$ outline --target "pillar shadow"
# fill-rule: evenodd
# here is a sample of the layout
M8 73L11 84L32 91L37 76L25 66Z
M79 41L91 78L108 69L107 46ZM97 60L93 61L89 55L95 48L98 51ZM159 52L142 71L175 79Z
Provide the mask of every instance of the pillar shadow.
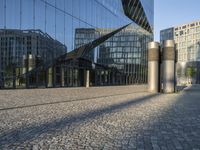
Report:
M200 149L200 85L192 85L192 86L183 90L181 94L178 98L174 100L174 103L165 109L163 109L161 113L157 114L153 114L152 118L146 122L144 122L144 126L140 127L136 130L137 129L132 129L127 132L134 133L130 137L126 138L127 144L125 149L132 148L145 149L149 150L160 149L169 150L167 149L173 150L182 149L186 150L193 149ZM118 137L119 140L124 140L124 137ZM133 141L132 143L129 141Z
M137 93L147 92L145 91L140 91L136 92L132 92L120 94L112 94L108 95L96 96L92 96L87 98L83 98L75 99L66 100L51 102L46 102L35 104L30 104L22 105L11 107L4 107L6 108L2 107L2 109L0 106L0 111L10 110L17 109L25 108L29 108L37 106L42 106L55 104L68 103L78 101L87 101L92 99L107 98L105 97L118 96L126 95L130 94Z
M4 133L0 135L0 149L5 147L9 145L18 144L36 139L38 139L41 134L46 134L44 133L52 134L59 130L63 129L67 126L74 125L72 126L79 124L88 120L89 121L93 119L95 119L103 115L112 113L112 112L124 109L130 106L145 102L152 98L154 98L160 95L161 94L149 94L148 96L144 96L139 98L116 104L103 108L90 111L78 114L77 115L67 116L64 118L47 123L36 125L34 124L28 127L24 126L21 126L21 127Z

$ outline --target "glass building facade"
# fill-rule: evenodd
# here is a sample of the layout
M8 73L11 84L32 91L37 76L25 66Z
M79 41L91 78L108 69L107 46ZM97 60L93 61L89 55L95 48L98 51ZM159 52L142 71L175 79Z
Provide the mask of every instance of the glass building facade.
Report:
M96 82L100 77L100 82L107 82L99 85L105 85L111 84L111 77L105 68L113 67L120 75L120 81L115 84L126 84L128 79L130 83L146 83L147 73L147 43L153 40L153 18L154 14L153 10L154 0L64 0L0 0L0 58L0 87L10 87L18 85L25 86L29 82L35 86L44 85L48 87L55 86L63 79L62 86L79 86L83 85L83 81L78 81L84 74L81 69L85 69L83 64L76 66L76 62L84 61L81 59L62 65L65 68L61 72L57 67L46 70L43 64L43 71L38 72L31 76L26 66L32 64L32 68L36 68L42 64L53 60L66 53L74 50L121 27L131 23L128 27L120 31L112 37L95 47L82 58L90 61L92 67L95 63L96 68L101 68L99 72L91 74L91 85L98 85ZM16 74L21 74L20 67L25 73L30 75L29 80L25 74L25 79L20 79L16 81ZM48 76L54 80L54 84L46 83L49 79L43 79L42 74L48 72ZM34 59L36 65L30 62L29 57ZM135 79L141 76L141 79ZM113 73L110 70L110 75ZM16 66L14 68L9 66Z
M141 29L136 26L130 26L123 30L123 32L118 33L108 40L103 44L99 47L98 63L102 64L107 65L110 67L116 67L119 71L123 73L123 75L120 79L122 83L126 84L143 83L147 83L147 46L146 42L147 43L153 39L149 36L149 33ZM105 34L106 32L110 32L109 29L103 29L103 33L101 32L99 33Z
M174 38L174 28L167 28L169 29L161 30L160 33L160 41L162 42L166 40L173 40Z

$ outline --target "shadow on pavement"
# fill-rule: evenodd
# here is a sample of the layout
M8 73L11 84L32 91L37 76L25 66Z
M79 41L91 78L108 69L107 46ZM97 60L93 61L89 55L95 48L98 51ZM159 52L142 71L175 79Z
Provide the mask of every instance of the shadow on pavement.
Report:
M18 144L36 139L38 139L40 135L46 133L51 134L55 133L57 129L62 129L67 126L74 125L77 123L80 123L89 120L97 118L103 115L111 113L118 110L124 109L130 106L145 102L152 98L154 98L160 95L161 94L149 94L149 95L124 102L113 105L103 108L79 114L78 115L68 116L64 118L58 120L54 120L53 122L46 123L38 125L32 125L28 127L24 126L21 127L17 129L10 131L7 132L0 135L0 148L3 148L8 145Z
M45 102L36 104L32 104L24 105L13 107L9 107L1 108L0 106L0 111L9 110L17 109L26 108L37 106L51 105L54 104L67 103L77 101L85 101L93 99L104 98L114 96L119 96L131 94L136 93L142 93L146 91L141 91L139 92L135 92L129 93L131 92L127 93L119 94L105 95L90 97L86 98L82 98L76 99L66 100L51 102Z
M153 116L146 127L142 127L136 131L134 129L128 132L136 132L137 134L130 136L128 140L135 139L134 143L136 144L132 147L136 147L139 149L149 149L147 150L160 149L173 150L182 149L186 150L193 149L200 149L200 85L193 85L185 89L184 89L180 96L174 102L170 107L165 110L159 115ZM131 147L127 143L126 148ZM123 137L120 138L123 140Z

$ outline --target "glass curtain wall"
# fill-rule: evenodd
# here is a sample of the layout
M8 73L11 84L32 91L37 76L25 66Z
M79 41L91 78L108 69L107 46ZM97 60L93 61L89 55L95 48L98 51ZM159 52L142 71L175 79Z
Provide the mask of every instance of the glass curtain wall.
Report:
M111 67L116 67L124 76L121 77L121 82L124 84L142 83L146 83L147 81L147 47L146 43L153 40L151 34L141 29L136 26L128 26L124 31L117 34L108 40L103 44L100 46L99 53L98 61L99 63L107 65ZM104 34L111 31L103 29L104 30L102 34ZM102 28L98 30L101 32Z
M109 57L113 59L112 63L124 70L121 72L129 72L133 75L137 70L133 65L139 64L137 67L146 66L146 45L148 41L152 40L152 33L147 34L145 30L134 24L134 22L124 15L124 13L121 0L0 0L0 55L0 66L1 70L0 74L1 80L7 82L6 86L11 87L17 84L23 84L31 81L23 81L26 79L21 79L21 81L12 82L12 80L16 74L22 74L32 68L37 67L37 64L30 61L28 69L25 65L29 58L40 63L53 60L55 58L63 54L72 50L78 46L85 44L94 37L96 38L104 34L102 30L107 30L111 31L132 22L132 28L137 27L136 32L129 33L124 30L119 33L121 39L114 42L117 35L94 50L96 51L90 55L91 59L95 62L102 56L102 60L98 61L100 63L110 65L110 60L106 64L103 59ZM94 35L88 35L92 37L88 41L76 43L77 37L76 35L80 29L95 29ZM103 55L104 51L102 48L103 46L113 53ZM37 79L33 75L33 80L40 80L45 75L42 72ZM114 53L112 52L122 51L125 53ZM65 76L70 76L74 73L69 73ZM142 75L146 78L146 73ZM127 43L120 42L125 40ZM126 36L130 34L130 38ZM127 59L119 59L122 58L129 58ZM1 84L6 84L1 81ZM120 64L119 62L124 62Z

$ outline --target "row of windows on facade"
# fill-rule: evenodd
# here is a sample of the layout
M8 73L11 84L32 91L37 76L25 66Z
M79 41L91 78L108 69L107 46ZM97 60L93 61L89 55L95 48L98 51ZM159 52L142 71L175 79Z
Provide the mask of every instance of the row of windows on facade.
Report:
M139 69L143 67L143 68L147 67L147 64L141 64L141 60L139 59L137 59L137 61L136 59L134 63L128 63L130 64L126 63L127 64L121 63L113 63L115 64L110 63L110 66L118 68L119 70L123 70L125 68L129 68L129 70L132 70L134 72L138 72ZM101 59L100 61L102 61Z
M106 53L106 56L105 53L99 53L103 56L99 56L102 57L104 56L106 58L121 58L121 59L125 58L129 59L128 58L132 59L136 58L140 58L142 54L138 52L134 52L136 53Z
M177 40L182 37L183 37L187 38L185 36L191 36L189 37L188 38L188 39L192 38L194 39L199 37L200 39L200 26L197 26L199 27L188 29L183 30L179 31L175 31L174 33L176 41ZM173 36L173 29L168 29L161 31L160 36L161 34L161 41L167 39L171 39L175 38Z
M142 42L145 43L149 40L150 37L144 36L139 35L135 33L127 34L127 31L123 31L108 39L103 45L110 48L119 47L123 48L128 47L126 48L133 47L141 47L141 44L139 40L140 39L142 38ZM79 28L81 29L76 29L75 36L75 48L76 48L92 41L93 40L94 40L95 35L98 37L107 33L110 33L106 30L104 31L104 29L93 29ZM105 32L103 32L102 34L101 30ZM110 32L113 30L109 30ZM125 51L127 50L125 49L124 49ZM130 31L132 31L131 29ZM115 52L117 52L116 50ZM137 41L134 41L135 40Z
M175 28L175 31L188 28L200 25L200 22L196 22L194 23L193 23L185 25L178 27Z
M133 36L128 37L127 38L125 37L121 37L117 38L115 37L110 39L109 38L107 42L125 42L129 41L134 42L135 41L136 42L140 40L141 39L137 37L137 38ZM86 37L84 38L80 37L76 37L75 40L87 40L85 41L94 39L96 38L92 38Z
M178 61L184 61L197 60L197 59L200 55L200 53L198 52L196 52L192 51L194 52L190 52L180 53L178 55Z
M189 35L188 36L176 37L174 39L177 43L182 42L198 42L200 39L200 32L199 34Z
M200 57L200 53L185 53L183 54L179 54L178 57L178 61L196 61L198 57L199 58Z
M99 63L106 64L122 64L123 68L124 66L124 65L128 64L132 64L133 66L132 67L133 67L135 66L134 65L138 64L136 65L140 64L138 65L143 65L141 63L141 59L139 58L132 59L134 58L130 59L118 59L112 58L114 59L105 59L99 60ZM120 69L119 67L118 69Z
M182 47L178 49L178 52L181 53L195 53L199 51L200 51L200 47L198 45L194 45L196 46L184 47L182 49Z
M11 38L1 38L1 40L0 45L1 49L9 49L11 48L23 50L28 49L28 50L33 49L34 49L38 50L40 46L40 48L44 48L45 49L49 44L50 43L45 43L45 41L44 40L36 39L30 39L28 40L24 38L22 39L17 38L13 38L9 37ZM62 47L65 48L61 45L56 44L56 42L54 42L53 46L55 49L59 47L60 48ZM52 47L52 44L51 45Z
M192 51L182 52L178 53L178 55L192 55L190 56L194 55L199 56L200 55L200 51L194 51L190 50Z
M142 43L136 42L132 42L135 43L130 45L127 43L119 43L119 45L118 47L116 42L106 42L105 45L107 47L111 46L110 49L113 52L129 52L140 51L141 49L140 44ZM15 50L19 49L20 50L25 50L25 48L28 49L33 49L31 48L38 50L39 46L38 48L38 43L37 41L36 45L31 45L31 41L27 41L26 45L19 43L5 42L1 42L1 47L2 51L4 48L5 50L15 48ZM84 42L82 43L77 42L77 43L81 44L79 45L84 44ZM138 44L135 44L136 43ZM115 46L117 47L114 47ZM122 46L124 47L121 47Z
M147 62L143 61L139 58L140 59L102 59L98 61L98 63L105 64L109 66L109 65L118 64L119 66L119 64L123 65L132 64L134 67L134 63L136 65L145 65L146 63ZM120 69L119 67L118 69Z
M191 34L200 33L200 26L197 26L199 27L188 29L187 29L179 31L175 31L175 36L179 36Z
M147 52L145 51L141 51L141 49L139 49L136 51L126 51L126 49L123 49L123 51L116 51L113 49L109 51L106 51L100 48L99 50L101 55L103 56L104 54L104 57L120 57L121 55L121 58L136 57L138 57L142 55L146 55Z
M189 52L196 52L200 50L200 45L196 44L197 45L191 45L183 47L177 47L178 52L181 53L183 53L186 52L184 53Z
M143 37L139 35L135 34L129 35L121 34L123 35L118 36L120 35L116 36L116 35L108 39L107 41L117 42L122 41L138 41L142 38L144 39L148 37L143 36ZM87 33L85 34L75 34L75 39L93 39L98 38L97 36L93 35L88 35Z
M128 56L128 54L124 55L123 53L121 54L114 54L112 55L108 53L101 53L100 52L99 57L98 59L103 61L101 62L106 62L103 60L110 60L108 61L113 63L115 62L119 62L126 63L124 62L134 63L136 59L137 60L140 60L140 62L147 63L147 55L146 53L142 54L136 53L137 54L132 53L131 55L130 52Z
M141 43L142 42L133 42L135 41L131 42L123 41L125 42L106 42L102 45L105 45L107 47L124 47L122 48L127 47L137 47L135 48L140 47L142 46L140 45L144 43L145 45L145 42ZM94 41L92 40L76 40L75 43L75 45L83 45L88 43L89 42Z
M105 42L104 46L105 45L107 47L121 47L119 46L124 47L141 47L141 44L143 43L134 41L129 42L125 41L123 42L117 41L119 42Z
M200 47L198 46L200 43L200 39L196 39L198 40L183 41L177 41L175 40L177 48L180 49L178 48L188 47L192 47L190 46L195 47Z
M178 49L178 53L198 53L196 52L200 51L200 47L198 46L197 48L196 46L194 47L180 48Z

